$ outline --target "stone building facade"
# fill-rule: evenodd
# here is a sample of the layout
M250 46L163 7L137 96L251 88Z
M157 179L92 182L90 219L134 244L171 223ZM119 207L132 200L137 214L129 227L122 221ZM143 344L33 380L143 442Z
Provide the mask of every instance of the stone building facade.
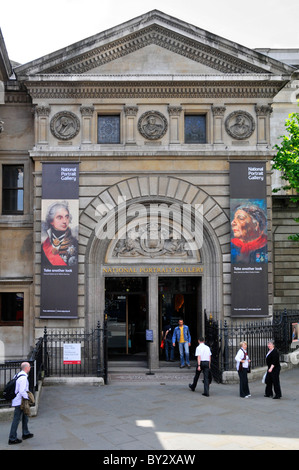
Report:
M103 319L106 306L110 336L110 353L141 355L146 352L145 329L153 331L150 359L152 366L158 367L160 334L164 323L182 317L191 328L193 338L202 332L205 312L216 319L231 319L231 279L230 163L239 162L265 163L268 225L268 305L258 317L269 318L275 309L298 307L298 248L286 237L296 229L292 217L297 214L297 207L292 207L286 194L274 199L271 191L279 177L271 173L271 160L277 137L284 132L284 122L289 113L297 110L298 81L295 74L298 51L292 51L294 61L278 60L267 51L254 51L155 10L116 27L24 65L13 65L7 55L4 42L1 36L0 77L0 179L2 186L0 194L0 293L2 300L0 331L6 357L18 357L26 354L45 327L92 328ZM68 166L77 163L79 168L78 251L77 314L74 318L41 317L41 304L43 167L50 163ZM200 207L202 237L196 250L188 248L186 242L195 224L194 206ZM5 315L6 304L22 302L23 316ZM190 226L181 222L184 208L191 209ZM148 219L149 209L158 217L153 221ZM149 241L148 232L157 234ZM110 229L115 236L106 236Z

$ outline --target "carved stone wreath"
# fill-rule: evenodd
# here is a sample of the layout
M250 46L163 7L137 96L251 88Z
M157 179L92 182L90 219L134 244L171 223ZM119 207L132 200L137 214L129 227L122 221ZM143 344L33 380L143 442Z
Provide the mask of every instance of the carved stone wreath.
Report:
M162 138L166 134L168 126L167 120L163 114L157 111L148 111L141 115L138 121L138 130L143 137L149 140L157 140Z
M181 236L173 232L169 235L168 228L164 228L162 224L150 223L141 224L138 233L133 229L128 232L126 239L122 239L118 241L113 251L113 257L122 258L132 258L145 257L149 258L168 257L177 258L192 257L192 252L191 252L187 241Z
M232 112L226 119L225 126L226 132L234 139L242 140L250 137L253 133L255 129L255 123L253 117L249 113L245 111L240 110Z
M61 140L68 140L74 138L78 133L80 129L80 122L78 118L74 113L67 111L62 111L55 114L51 120L50 125L50 129L53 135L57 138Z

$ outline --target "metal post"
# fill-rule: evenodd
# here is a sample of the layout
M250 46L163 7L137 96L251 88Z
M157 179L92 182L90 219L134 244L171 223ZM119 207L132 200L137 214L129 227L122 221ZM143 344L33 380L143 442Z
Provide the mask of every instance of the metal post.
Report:
M226 320L224 322L224 371L228 370L229 359L228 358L229 351L228 344L228 328Z
M48 359L47 344L47 329L45 326L44 331L44 356L43 358L44 362L44 366L45 376L48 377L49 377Z
M108 335L107 324L108 318L107 314L105 314L104 319L104 328L103 335L104 343L103 347L104 361L104 382L107 386L108 382Z
M100 377L101 375L101 337L100 322L98 321L96 330L98 331L96 332L97 338L97 377Z

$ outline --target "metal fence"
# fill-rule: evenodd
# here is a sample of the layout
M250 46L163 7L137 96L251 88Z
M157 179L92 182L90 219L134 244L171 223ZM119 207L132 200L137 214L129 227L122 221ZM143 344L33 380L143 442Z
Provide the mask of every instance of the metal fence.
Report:
M222 375L224 371L235 370L235 356L240 347L240 341L246 341L248 345L248 352L252 361L251 364L252 368L262 367L266 365L265 358L268 350L267 346L268 340L274 340L276 348L282 353L289 353L292 340L292 324L299 322L299 310L285 311L275 312L273 320L235 323L230 324L226 321L222 322L215 321L211 318L205 320L205 333L206 343L210 346L212 354L212 362L211 367L213 376L216 382L220 383L222 380Z
M108 376L107 357L107 322L105 320L102 326L98 323L96 328L88 332L84 329L45 329L43 338L44 346L44 367L46 376L92 376L103 377L106 385ZM76 357L74 361L68 360L65 356L66 346L77 345L80 352L80 358Z
M98 323L96 328L89 332L82 329L44 329L44 336L38 339L35 347L26 358L6 362L0 365L0 406L9 407L10 403L3 399L2 392L6 383L10 380L20 371L21 362L29 362L31 366L28 378L29 382L29 389L34 395L38 388L39 381L43 374L46 376L92 376L103 377L106 385L108 381L107 350L107 321L105 320L102 326ZM80 361L76 364L72 364L66 363L64 355L65 345L75 345L79 345L80 355Z
M31 366L31 368L28 376L29 386L29 390L35 395L36 390L38 392L39 382L43 373L43 338L40 338L37 342L35 347L30 353L27 358L19 359L20 360L7 361L3 364L0 364L0 406L7 406L11 404L3 398L2 393L6 383L12 379L20 370L21 362L28 362Z

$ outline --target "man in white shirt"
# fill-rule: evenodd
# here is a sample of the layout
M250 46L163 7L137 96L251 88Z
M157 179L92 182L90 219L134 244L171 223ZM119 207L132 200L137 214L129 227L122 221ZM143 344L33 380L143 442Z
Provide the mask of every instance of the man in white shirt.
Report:
M201 372L203 370L204 378L204 391L203 396L209 396L209 376L211 364L211 356L212 356L209 346L205 345L205 341L202 337L197 341L199 341L199 345L196 349L195 355L197 356L197 363L196 372L192 384L189 384L189 388L194 392Z
M17 430L21 419L22 419L22 438L27 439L33 437L33 434L30 433L28 429L28 417L21 409L22 398L29 400L27 392L29 389L28 375L30 371L30 365L27 361L21 364L21 371L17 374L18 378L16 382L16 386L15 391L16 395L12 402L12 407L16 407L15 408L13 419L10 431L8 444L17 444L23 441L17 438Z

